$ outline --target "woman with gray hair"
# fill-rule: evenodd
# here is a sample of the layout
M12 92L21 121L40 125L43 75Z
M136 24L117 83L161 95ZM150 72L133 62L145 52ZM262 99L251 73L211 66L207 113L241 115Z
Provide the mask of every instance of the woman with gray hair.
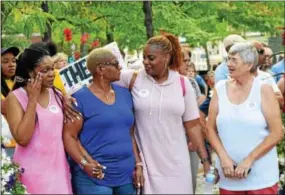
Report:
M248 43L238 43L232 46L229 52L228 63L229 75L231 79L220 81L215 87L210 107L207 129L208 137L209 141L217 153L218 157L217 166L220 176L220 180L219 185L221 194L277 194L278 188L277 183L279 179L278 162L276 146L283 136L282 125L279 107L272 88L269 84L264 84L251 74L256 68L258 61L258 54L256 49L253 44Z

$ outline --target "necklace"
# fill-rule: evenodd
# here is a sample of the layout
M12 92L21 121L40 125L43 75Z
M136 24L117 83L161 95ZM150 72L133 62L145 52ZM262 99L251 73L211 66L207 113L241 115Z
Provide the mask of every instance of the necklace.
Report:
M105 94L104 95L105 99L108 100L109 100L108 94L110 94L108 93L113 91L110 85L108 92Z

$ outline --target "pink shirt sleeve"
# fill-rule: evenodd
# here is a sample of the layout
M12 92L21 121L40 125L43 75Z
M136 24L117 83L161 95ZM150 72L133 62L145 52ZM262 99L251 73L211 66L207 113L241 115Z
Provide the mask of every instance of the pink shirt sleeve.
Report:
M129 85L132 77L134 73L134 70L128 69L127 70L123 70L121 71L120 80L113 83L116 84L122 87L129 88Z
M192 86L191 87L191 83L186 80L186 78L184 78L185 82L185 90L186 92L184 98L185 105L185 109L184 113L182 117L184 122L192 120L199 118L199 111L197 102L195 92Z

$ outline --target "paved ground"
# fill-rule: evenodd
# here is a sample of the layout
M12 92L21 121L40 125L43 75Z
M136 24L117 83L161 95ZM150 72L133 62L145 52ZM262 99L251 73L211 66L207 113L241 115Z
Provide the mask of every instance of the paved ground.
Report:
M197 178L197 187L195 195L196 194L204 194L204 185L205 183L203 175L203 169L202 164L200 164L199 169L198 175ZM213 193L211 194L219 194L219 191L217 185L214 185L213 189ZM213 161L215 161L216 155L211 156L213 157Z

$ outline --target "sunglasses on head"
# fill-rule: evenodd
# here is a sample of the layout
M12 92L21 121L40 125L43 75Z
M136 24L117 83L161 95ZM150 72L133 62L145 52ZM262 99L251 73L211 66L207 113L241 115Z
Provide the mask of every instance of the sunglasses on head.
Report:
M264 54L264 49L257 49L257 52L262 55Z

